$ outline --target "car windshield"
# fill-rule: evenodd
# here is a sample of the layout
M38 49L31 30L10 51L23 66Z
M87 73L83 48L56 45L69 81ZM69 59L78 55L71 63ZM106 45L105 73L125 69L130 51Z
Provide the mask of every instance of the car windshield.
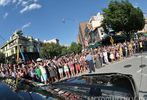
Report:
M56 84L55 83L55 87L61 88L60 89L65 91L65 90L70 92L74 92L80 95L87 96L105 96L112 96L129 97L133 97L134 93L133 94L133 89L131 81L132 81L130 77L124 75L120 75L111 74L107 75L84 75L80 77L77 77L62 81Z

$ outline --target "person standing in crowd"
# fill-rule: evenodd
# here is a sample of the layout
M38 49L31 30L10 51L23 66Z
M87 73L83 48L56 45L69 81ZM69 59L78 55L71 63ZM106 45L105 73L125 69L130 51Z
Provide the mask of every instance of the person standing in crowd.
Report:
M83 54L81 54L80 58L80 62L81 72L85 72L86 71L85 64L85 58Z
M53 83L56 79L56 75L55 70L52 63L50 64L52 65L48 66L49 73L50 75L49 79L50 77L50 82Z
M36 78L38 82L41 82L41 70L40 70L38 65L35 65L36 69L35 67L35 72Z
M61 80L64 76L63 75L63 65L60 61L58 68L58 70L60 78Z
M97 69L102 67L102 65L100 61L100 56L98 51L96 51L95 56L95 68L97 68Z
M111 62L114 62L114 53L112 48L110 51L110 58Z
M128 47L126 43L124 43L124 53L125 57L128 57Z
M136 44L133 40L132 46L133 44L133 54L137 53L136 52Z
M102 50L101 47L98 51L100 62L100 63L102 67L104 63L104 59Z
M70 68L71 76L74 76L75 75L74 62L73 63L72 59L70 59L68 65Z
M104 49L103 52L104 60L105 64L108 64L109 60L108 62L108 54L106 49Z
M119 44L119 48L118 51L119 49L120 60L123 59L123 48L122 44Z
M75 62L76 74L79 74L81 71L80 64L78 60L79 59L75 59Z
M140 52L143 52L143 43L140 39L139 44L139 48Z
M92 71L95 72L94 64L93 61L93 57L91 53L87 53L86 60L89 70L89 73L92 73Z
M115 50L116 60L120 60L120 55L118 50Z
M47 84L47 75L46 70L43 65L42 59L38 58L37 61L39 68L41 72L41 81L45 83L43 84Z
M16 72L14 72L11 68L10 70L10 76L13 76L11 77L16 78Z
M69 78L70 77L68 65L65 61L64 64L64 71L67 78Z
M137 41L135 41L136 47L136 53L139 53L139 42Z
M130 42L128 42L128 46L129 56L130 56L134 55L132 53L132 43Z

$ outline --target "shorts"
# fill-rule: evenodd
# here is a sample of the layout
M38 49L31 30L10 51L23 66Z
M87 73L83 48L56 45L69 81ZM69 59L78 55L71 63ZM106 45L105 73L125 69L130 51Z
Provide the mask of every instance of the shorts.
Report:
M47 81L47 74L42 74L42 81Z
M63 69L61 68L58 69L58 70L60 74L63 73Z
M74 66L71 66L70 69L72 71L74 71Z
M64 72L69 72L69 69L65 68L67 69L64 69Z

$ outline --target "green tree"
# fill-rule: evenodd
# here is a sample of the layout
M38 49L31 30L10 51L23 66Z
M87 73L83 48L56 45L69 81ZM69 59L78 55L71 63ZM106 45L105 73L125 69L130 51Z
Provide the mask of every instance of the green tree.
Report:
M74 42L73 41L69 47L67 46L62 46L58 44L52 43L47 43L43 44L40 52L41 57L46 58L52 58L56 56L61 56L75 52L73 53L80 53L82 49L82 46L81 45Z
M0 63L5 63L5 56L1 51L0 54Z
M131 33L137 32L138 30L142 30L144 28L145 22L144 16L142 11L138 6L137 8L133 7L133 5L127 0L114 0L110 1L110 2L108 6L108 8L106 8L103 10L103 14L104 18L102 23L102 27L105 29L105 33L106 31L107 33L110 28L114 30L116 32L117 32L121 31L127 35L129 40L130 40Z
M82 46L81 45L76 43L77 42L72 42L69 48L69 50L72 54L72 52L76 53L80 53L82 50Z
M56 56L59 56L60 55L62 50L60 45L59 44L51 43L47 43L43 44L43 45L40 52L41 56L41 57L46 58L52 58Z
M66 46L62 46L61 49L61 55L65 55L70 53L69 49L70 48Z

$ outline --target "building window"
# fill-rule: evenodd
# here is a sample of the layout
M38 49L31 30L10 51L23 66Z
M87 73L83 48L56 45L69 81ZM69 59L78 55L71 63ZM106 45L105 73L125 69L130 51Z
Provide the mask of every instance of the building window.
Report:
M27 52L27 47L24 47L24 52Z
M13 56L14 53L14 49L11 49L11 53Z

